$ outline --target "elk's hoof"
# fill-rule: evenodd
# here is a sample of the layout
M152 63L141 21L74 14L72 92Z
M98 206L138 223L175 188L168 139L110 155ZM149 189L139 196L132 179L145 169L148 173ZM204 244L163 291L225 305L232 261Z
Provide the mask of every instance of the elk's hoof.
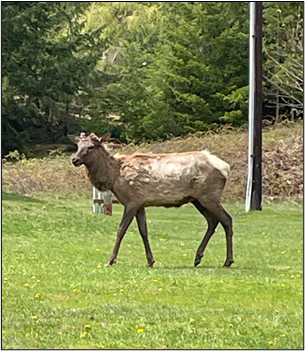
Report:
M232 258L232 260L228 260L224 263L224 267L230 267L232 263L233 265L234 261Z
M203 256L199 257L196 257L194 263L194 267L198 266L200 263Z
M112 261L110 260L104 265L106 266L110 266L116 263L116 260Z
M153 260L147 264L147 267L153 268L153 266L155 262L155 260Z

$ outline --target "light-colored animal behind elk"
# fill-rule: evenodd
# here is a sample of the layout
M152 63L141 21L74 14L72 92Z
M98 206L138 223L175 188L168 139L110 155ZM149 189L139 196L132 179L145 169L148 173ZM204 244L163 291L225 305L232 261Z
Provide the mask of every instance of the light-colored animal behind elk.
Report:
M197 266L201 261L205 249L219 222L221 223L226 233L227 255L224 266L228 267L234 262L233 257L232 239L233 233L231 216L224 210L220 203L221 196L225 186L230 168L228 164L206 151L161 154L143 153L128 155L119 155L111 156L102 145L111 134L107 133L104 137L99 138L93 134L79 138L78 150L71 162L76 166L85 165L90 182L100 191L111 190L119 201L124 207L124 213L117 234L117 238L113 252L106 265L111 265L116 262L121 242L132 220L136 217L138 227L144 243L147 258L148 266L152 267L155 261L149 244L145 211L145 207L152 206L178 207L184 204L191 202L206 219L208 223L208 228L204 237L197 250L194 265Z

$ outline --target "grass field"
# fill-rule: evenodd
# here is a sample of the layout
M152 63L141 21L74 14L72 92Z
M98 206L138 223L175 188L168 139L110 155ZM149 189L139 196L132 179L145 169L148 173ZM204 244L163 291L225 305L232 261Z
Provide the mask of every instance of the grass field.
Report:
M90 199L58 200L49 196L32 198L3 193L2 214L2 349L29 349L141 348L258 349L303 349L303 238L301 205L286 203L265 205L262 212L245 213L243 203L224 205L234 218L234 245L235 263L228 269L222 267L225 260L225 234L220 226L208 246L201 265L194 269L193 264L196 250L206 229L206 222L191 204L178 209L147 208L148 225L151 245L156 261L155 268L147 269L143 244L134 222L124 238L116 266L103 267L111 253L123 207L116 205L112 217L91 213L91 203Z

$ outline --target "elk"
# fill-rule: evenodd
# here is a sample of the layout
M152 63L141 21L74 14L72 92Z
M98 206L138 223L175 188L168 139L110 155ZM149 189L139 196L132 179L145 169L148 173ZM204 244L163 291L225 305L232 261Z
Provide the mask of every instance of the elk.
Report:
M93 134L86 136L82 135L78 140L78 150L72 161L73 165L77 167L85 165L90 182L100 191L111 190L119 201L124 207L123 216L117 234L116 242L112 253L106 265L115 264L120 247L123 238L134 217L136 217L137 225L145 247L148 267L153 267L155 261L149 244L145 208L149 206L179 207L187 203L192 203L195 207L207 220L208 228L197 250L194 263L195 267L200 263L207 245L219 222L225 230L227 255L224 267L229 267L234 262L233 258L232 235L233 237L232 218L224 209L220 203L220 199L225 186L230 168L227 163L206 151L201 151L177 153L136 153L129 155L110 155L103 145L110 136L110 132L99 138Z

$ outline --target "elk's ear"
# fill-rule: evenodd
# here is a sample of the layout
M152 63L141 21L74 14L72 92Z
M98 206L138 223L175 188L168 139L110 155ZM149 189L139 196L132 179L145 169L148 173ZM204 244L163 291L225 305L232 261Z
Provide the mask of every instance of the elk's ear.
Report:
M69 134L67 135L70 140L72 143L77 144L79 140L76 139L80 137L76 136L76 134Z
M109 132L100 137L100 143L107 142L109 139L111 135L111 133Z

